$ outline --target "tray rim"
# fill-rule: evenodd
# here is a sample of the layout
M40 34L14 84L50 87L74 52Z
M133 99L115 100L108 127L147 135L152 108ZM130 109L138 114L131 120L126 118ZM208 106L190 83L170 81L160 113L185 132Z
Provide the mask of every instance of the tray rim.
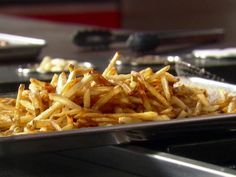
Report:
M236 122L236 113L234 114L223 114L211 116L201 116L178 119L167 120L155 121L136 123L128 124L116 125L104 127L88 127L84 128L76 129L61 131L47 132L17 135L5 136L0 137L0 142L21 141L32 139L38 140L41 139L54 138L62 136L67 136L82 135L80 136L95 134L100 134L109 133L120 132L125 131L140 130L148 128L161 128L165 129L171 126L178 126L185 125L189 126L194 125L191 123L203 124L209 122L209 121L213 123L220 123L224 121L229 121L229 124L232 120ZM236 123L235 126L236 128Z

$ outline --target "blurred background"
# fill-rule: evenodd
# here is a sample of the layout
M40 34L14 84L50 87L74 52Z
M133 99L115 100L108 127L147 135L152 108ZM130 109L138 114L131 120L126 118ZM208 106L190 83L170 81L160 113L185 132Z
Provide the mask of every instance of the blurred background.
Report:
M1 28L1 32L10 33L21 35L33 36L39 38L46 39L48 44L46 49L44 49L42 55L53 55L62 57L77 58L78 56L87 60L91 58L105 58L106 52L111 53L120 49L113 47L114 50L98 50L91 52L86 52L86 50L78 50L78 47L73 44L72 39L79 28L83 30L82 26L90 26L106 28L118 30L145 31L197 30L221 28L224 30L224 40L219 43L209 43L210 45L174 45L167 45L160 46L155 50L155 54L182 55L185 59L186 54L191 54L193 49L204 48L222 48L222 49L235 47L236 41L236 25L234 22L236 15L236 0L177 0L179 1L168 0L73 0L0 0L0 15L8 15L27 18L30 23L20 20L18 25L16 22L10 23L12 27L3 24L9 21L2 21ZM228 56L219 60L211 59L199 59L187 58L189 62L197 66L205 68L209 71L226 79L226 81L236 83L235 79L231 74L235 73L236 61L236 48L234 48L233 55ZM60 24L50 23L42 23L41 29L36 20L47 22L56 22ZM102 65L98 60L90 60L95 65ZM142 44L149 45L150 41L140 43ZM63 46L67 46L66 53ZM126 44L122 43L124 49ZM17 25L17 28L11 28ZM63 25L65 24L73 24L71 25Z
M224 28L226 32L226 40L231 43L236 43L236 24L233 23L236 16L236 1L232 0L196 0L192 1L186 0L180 0L176 1L170 0L102 0L97 1L93 0L53 0L49 1L43 0L0 0L1 5L0 10L0 14L9 14L13 15L52 21L84 24L105 27L120 29L151 30L195 29L215 28L217 27Z
M194 76L218 80L236 84L236 24L234 20L236 16L236 0L102 0L0 0L0 33L7 33L17 35L9 43L14 42L0 52L0 93L15 92L21 82L27 84L30 78L36 78L40 80L51 80L53 72L52 65L46 62L46 72L38 72L38 67L44 56L50 56L55 59L75 59L81 66L88 67L93 66L99 72L103 71L111 58L117 50L124 54L120 63L117 67L119 73L129 73L131 69L138 71L147 67L152 67L155 71L167 64L174 66L169 70L177 75L190 77ZM156 164L153 159L149 160L150 154L144 157L144 163L136 159L136 155L139 150L134 143L135 152L127 153L120 156L121 152L102 150L95 151L91 154L87 151L64 153L57 157L58 153L51 155L47 153L42 156L29 155L25 160L20 156L0 162L0 176L42 176L69 176L76 172L83 176L95 176L99 174L109 176L108 172L101 173L99 169L92 170L93 166L88 164L90 156L93 165L98 163L105 167L115 165L109 170L122 169L126 172L129 165L132 170L132 176L138 171L143 171L143 167L153 176L152 170L157 169L164 174L166 169L168 174L179 172L183 176L188 176L187 174L192 172L194 166L199 169L196 164L190 165L191 169L185 169L178 165L183 162L174 159L178 164L175 170L172 162L168 165L167 161ZM236 152L235 120L231 119L222 119L214 121L206 118L206 124L202 123L179 124L175 125L169 124L166 134L164 127L156 131L147 131L147 135L155 139L155 133L159 138L153 143L144 143L141 148L150 148L152 154L156 151L163 150L168 143L169 152L220 165L219 174L225 166L236 169ZM159 46L156 50L143 52L131 50L125 41L119 49L113 46L100 48L92 46L89 51L83 46L75 45L75 38L79 31L86 31L83 26L93 26L118 30L151 31L190 30L200 30L218 28L224 29L225 35L225 41L208 45L187 45L179 48L178 44L173 46L172 40L167 46ZM53 146L43 146L49 144L47 140L40 145L41 139L36 140L32 138L30 142L33 146L25 146L24 142L12 140L13 146L7 142L0 144L0 154L7 154L37 151L53 149ZM217 58L211 57L200 58L193 55L193 49L204 48L234 48L230 56ZM15 40L20 36L25 36L46 40L40 45L34 45L22 39L14 45ZM136 131L129 131L127 140L139 140L146 139L146 134L140 134ZM69 145L74 147L73 137L69 137L68 143L62 143L60 138L55 141L61 144L57 148ZM128 165L122 163L133 156L137 165L137 171L135 163ZM207 81L201 84L213 88L222 84L212 84ZM116 139L117 144L124 137L122 132ZM120 158L114 160L109 151ZM141 44L149 45L151 40L147 40ZM204 172L212 171L219 172L215 170L207 170L205 163ZM193 172L193 176L205 176L198 173ZM184 62L173 62L176 57ZM88 37L88 41L99 41L96 37L92 40ZM183 131L176 130L183 125ZM163 168L171 166L171 170ZM110 40L104 40L106 45ZM229 109L234 109L233 103ZM188 129L194 130L188 134ZM104 141L110 139L107 135ZM200 39L196 35L193 39ZM55 65L61 62L54 61ZM153 163L150 168L145 168ZM168 49L165 53L162 49ZM26 163L20 163L23 159ZM125 175L119 174L115 177ZM23 17L23 19L14 17ZM47 167L56 167L51 169ZM141 153L145 154L146 150ZM159 164L161 168L157 168Z

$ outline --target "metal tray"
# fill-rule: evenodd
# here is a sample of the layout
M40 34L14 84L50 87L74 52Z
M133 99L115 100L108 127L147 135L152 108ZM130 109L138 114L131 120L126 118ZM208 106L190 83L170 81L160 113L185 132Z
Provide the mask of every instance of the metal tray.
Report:
M40 53L42 48L46 45L46 41L42 39L39 39L14 35L2 33L0 33L0 41L5 41L7 44L3 46L0 46L0 61L13 60L32 60L36 59L39 54Z
M236 133L235 129L236 127L236 114L224 114L224 115L197 117L185 119L153 122L149 122L105 127L83 128L74 130L57 132L12 136L6 137L0 137L0 156L46 151L53 151L78 148L84 148L109 145L115 145L134 142L168 139L169 140L184 137L182 136L193 138L193 135L210 137L213 136L219 136L227 134L229 136L234 136ZM214 88L224 88L234 92L236 91L236 86L234 85L198 78L189 78L189 81L198 85L201 84L207 84Z

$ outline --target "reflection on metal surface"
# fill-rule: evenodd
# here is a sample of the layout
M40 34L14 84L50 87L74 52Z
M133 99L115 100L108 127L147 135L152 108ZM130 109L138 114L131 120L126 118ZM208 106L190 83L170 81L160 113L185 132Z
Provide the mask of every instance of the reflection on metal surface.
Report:
M220 59L225 58L235 58L236 56L236 48L227 48L223 49L203 49L193 50L192 54L194 57L203 59L210 58Z
M205 173L210 175L230 177L235 177L235 174L231 174L227 172L225 172L225 168L218 167L216 166L201 162L192 160L185 158L179 157L174 155L158 152L160 153L155 154L151 154L147 155L149 156L156 159L167 162L167 163L174 164L181 167L186 168L192 169L198 171L205 172Z
M4 41L4 45L0 47L0 60L15 60L19 61L19 59L24 60L32 60L36 59L41 51L42 48L46 45L46 41L42 39L33 38L20 36L8 34L0 33L0 41Z
M207 176L210 177L232 177L236 175L235 171L230 169L194 160L166 153L153 151L148 149L137 146L127 145L128 146L116 147L110 146L94 148L81 150L77 150L57 153L60 155L84 160L89 161L96 164L103 165L117 169L124 170L137 175L152 177L154 176L171 177L169 176L178 177L188 176L197 177Z
M0 33L0 40L3 40L9 43L8 47L9 46L13 46L11 47L15 46L30 45L37 45L41 46L46 44L46 41L42 39L39 39L27 37L14 35L2 33Z

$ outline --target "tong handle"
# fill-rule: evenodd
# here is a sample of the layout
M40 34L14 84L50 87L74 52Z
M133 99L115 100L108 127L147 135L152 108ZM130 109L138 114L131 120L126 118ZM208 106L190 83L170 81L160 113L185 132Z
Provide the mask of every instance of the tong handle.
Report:
M128 39L128 46L135 51L141 51L141 52L153 50L159 46L160 45L182 44L203 44L221 41L224 37L224 30L222 29L212 29L208 30L190 31L182 31L162 32L159 33L155 32L140 32L131 34Z

